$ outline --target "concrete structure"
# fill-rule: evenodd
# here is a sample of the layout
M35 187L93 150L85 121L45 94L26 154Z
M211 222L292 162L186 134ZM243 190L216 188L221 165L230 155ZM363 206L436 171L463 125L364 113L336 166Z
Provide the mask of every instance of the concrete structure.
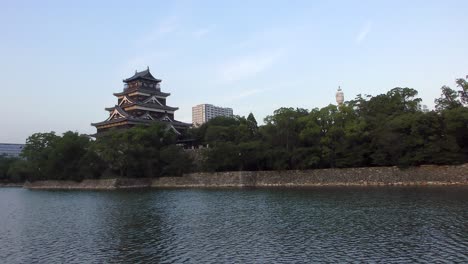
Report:
M216 117L221 116L229 117L233 117L233 110L232 108L228 108L220 107L209 104L202 104L192 107L192 121L193 125L198 126Z
M344 94L342 90L339 85L337 92L336 93L336 101L338 106L342 105L344 102Z
M18 157L21 153L25 145L23 144L16 144L4 143L0 143L0 156L5 155L11 157Z

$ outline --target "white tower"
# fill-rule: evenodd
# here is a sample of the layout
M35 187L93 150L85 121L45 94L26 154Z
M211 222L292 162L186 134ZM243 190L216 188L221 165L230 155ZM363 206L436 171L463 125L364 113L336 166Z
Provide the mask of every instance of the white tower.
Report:
M344 94L342 90L339 85L337 92L336 93L336 101L338 105L339 106L343 104L344 100Z

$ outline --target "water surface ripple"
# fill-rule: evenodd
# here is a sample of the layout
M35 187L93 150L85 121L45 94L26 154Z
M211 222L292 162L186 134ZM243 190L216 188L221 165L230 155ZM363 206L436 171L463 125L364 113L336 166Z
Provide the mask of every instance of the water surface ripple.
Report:
M19 188L0 188L0 259L5 263L133 263L139 262L162 263L300 263L323 262L383 262L387 263L428 262L450 263L457 262L468 263L468 187L375 188L252 189L208 190L201 189L171 190L95 191L32 191Z

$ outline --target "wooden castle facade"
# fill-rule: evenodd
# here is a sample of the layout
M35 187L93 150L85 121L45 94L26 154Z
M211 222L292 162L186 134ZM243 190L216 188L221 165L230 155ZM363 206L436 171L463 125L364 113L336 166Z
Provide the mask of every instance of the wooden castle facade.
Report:
M168 106L166 103L170 93L166 93L162 92L160 86L162 80L154 78L149 69L135 73L132 77L122 80L125 84L122 92L114 93L118 100L116 106L105 108L109 113L109 117L104 121L90 124L97 128L97 136L111 129L118 128L129 128L138 125L148 125L155 122L166 124L168 128L173 130L176 134L180 135L185 130L191 126L191 124L186 123L175 120L174 113L179 108Z

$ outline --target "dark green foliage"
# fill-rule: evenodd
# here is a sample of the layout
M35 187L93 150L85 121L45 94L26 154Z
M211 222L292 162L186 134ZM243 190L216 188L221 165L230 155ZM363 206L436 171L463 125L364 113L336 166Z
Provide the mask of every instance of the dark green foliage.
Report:
M369 166L415 166L423 164L456 164L468 162L468 109L464 100L468 86L466 80L458 78L457 83L461 90L457 92L447 87L442 87L442 97L436 100L436 111L421 111L421 101L416 90L409 88L395 88L384 94L373 96L361 96L340 106L330 105L320 109L312 109L309 113L306 109L280 108L271 115L265 118L265 125L258 127L254 116L250 113L246 120L242 117L213 119L198 129L194 129L193 133L198 135L199 143L208 144L211 148L204 152L205 156L204 169L212 171L235 170L266 170L358 167Z
M22 155L25 159L23 162L23 170L16 168L14 172L20 174L27 174L27 180L33 181L38 180L52 179L61 180L72 180L79 181L85 178L90 178L97 177L102 170L103 166L100 159L93 151L91 147L92 143L91 139L84 135L80 135L75 132L66 132L61 137L52 132L50 133L36 133L29 137L23 150Z
M217 117L197 128L190 129L183 137L189 142L210 147L202 150L202 157L190 155L176 144L176 135L167 126L157 125L112 131L94 141L87 136L68 131L61 136L50 133L36 133L28 138L20 160L0 156L0 181L7 182L50 179L67 180L81 180L87 178L112 177L145 177L178 176L198 168L205 171L308 169L323 168L336 168L374 166L416 166L424 164L458 164L468 162L468 113L467 80L459 78L456 82L460 90L456 91L444 85L441 97L435 100L436 111L422 111L417 91L410 88L395 88L386 93L375 96L360 96L340 106L329 105L320 109L281 108L265 118L265 125L259 126L252 112L246 118L237 116L233 118ZM201 163L194 166L191 157L196 157Z
M16 159L10 166L7 173L8 180L7 181L19 183L17 182L23 182L27 179L30 174L31 176L31 171L30 167L27 162L23 159Z
M161 168L162 168L160 176L181 176L185 173L191 172L193 166L193 162L189 156L181 147L174 145L170 145L162 148L160 153L161 161Z
M467 74L466 79L461 78L456 80L457 86L461 89L458 91L461 103L465 106L468 106L468 76Z
M18 182L17 178L15 177L11 177L11 175L9 171L11 167L12 169L13 164L19 160L20 159L6 156L1 155L3 156L0 156L0 182L8 182L6 183L13 182Z
M190 170L192 163L188 156L181 148L174 146L176 139L176 135L165 126L156 124L148 127L144 126L136 127L126 130L119 130L113 131L106 135L98 138L95 144L95 150L98 156L108 165L109 169L113 171L121 177L156 177L170 175L179 175Z
M37 180L46 179L48 176L48 169L52 166L49 161L49 157L55 146L58 136L57 137L53 131L49 133L36 133L30 136L26 141L26 145L22 152L22 156L28 161L27 166L29 170L28 180Z
M459 108L447 110L442 113L443 123L444 121L444 131L450 139L452 141L458 145L462 153L466 156L468 156L468 107L459 107Z
M235 143L229 142L217 142L212 145L212 147L206 150L202 153L205 157L205 163L203 169L207 171L220 171L241 170L241 154L238 147Z
M253 114L251 113L250 113L247 118L246 121L248 130L250 134L250 136L254 138L258 136L259 131L258 129L258 125L256 120Z
M190 171L192 167L192 161L182 148L175 146L176 135L165 126L159 125L145 127L135 127L131 129L111 131L93 142L88 136L72 132L66 132L62 136L58 136L53 133L36 133L28 138L22 154L24 159L9 161L8 166L3 166L7 159L0 158L0 176L6 175L12 179L35 181L36 180L73 180L78 181L89 178L99 178L104 176L139 177L177 176Z
M458 107L462 106L462 104L459 100L459 94L454 90L447 86L443 86L441 89L442 93L441 92L441 97L437 99L435 99L436 109L439 111L458 108Z
M30 172L30 168L25 160L17 157L0 156L0 183L20 183L25 181L31 173Z

